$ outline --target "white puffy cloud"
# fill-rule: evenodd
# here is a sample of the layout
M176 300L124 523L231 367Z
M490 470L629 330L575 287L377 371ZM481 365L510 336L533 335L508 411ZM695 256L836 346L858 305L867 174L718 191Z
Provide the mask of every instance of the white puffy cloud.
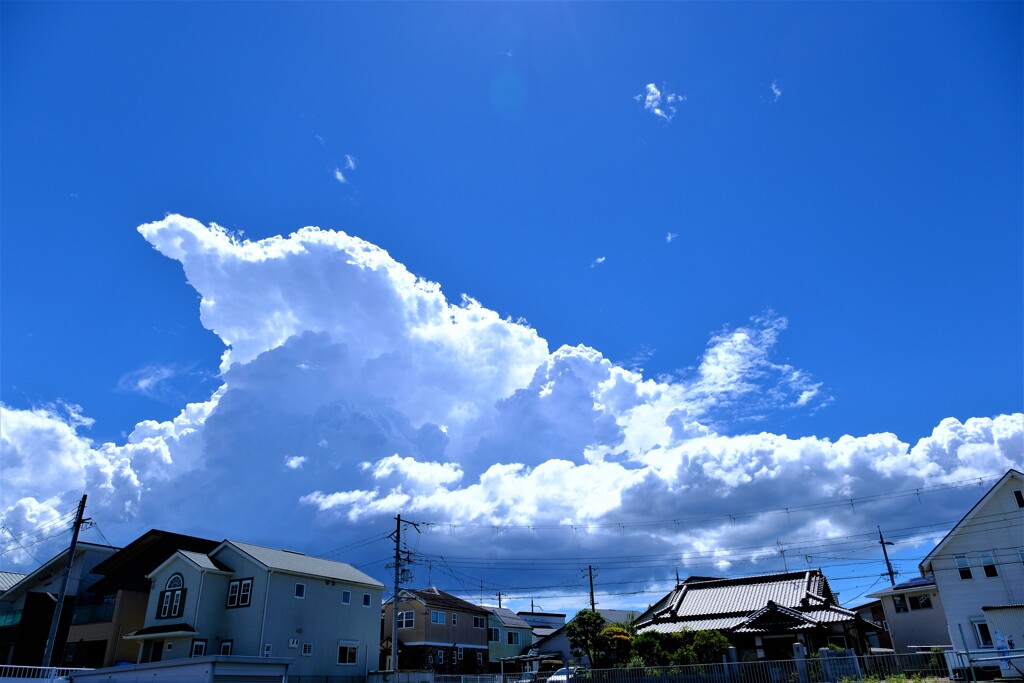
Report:
M399 514L426 522L424 543L441 556L543 556L555 533L562 557L635 555L662 559L635 562L621 571L646 579L680 566L694 573L726 572L753 562L770 569L794 540L832 538L874 529L879 519L946 520L950 507L937 493L911 498L876 494L945 485L1021 467L1024 433L1022 415L942 420L931 435L911 446L892 434L796 438L765 432L735 434L751 421L782 411L818 409L830 400L823 384L805 371L774 360L774 348L788 321L770 312L713 334L696 367L672 379L649 379L584 345L551 349L535 330L494 313L469 297L450 302L437 284L417 278L383 250L358 238L313 227L252 243L178 215L139 228L158 251L182 264L189 283L199 292L201 321L224 341L220 386L208 401L187 405L174 420L140 422L124 444L94 444L81 433L88 421L77 411L3 409L3 520L28 528L87 490L100 490L93 516L122 520L126 535L153 526L218 538L229 537L316 550L324 539L364 538ZM370 555L341 558L357 564L381 554L378 547Z
M664 92L653 83L648 83L643 93L639 94L634 97L637 101L642 101L644 109L653 115L666 121L671 121L677 111L676 104L686 101L686 96L666 91Z

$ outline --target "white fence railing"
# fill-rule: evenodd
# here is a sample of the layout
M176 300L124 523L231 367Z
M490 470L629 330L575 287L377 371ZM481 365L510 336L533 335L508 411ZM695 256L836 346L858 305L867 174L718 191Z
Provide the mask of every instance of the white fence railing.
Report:
M0 665L0 683L5 683L30 680L49 682L67 680L71 674L77 671L82 671L88 669L59 667L37 667L6 665Z

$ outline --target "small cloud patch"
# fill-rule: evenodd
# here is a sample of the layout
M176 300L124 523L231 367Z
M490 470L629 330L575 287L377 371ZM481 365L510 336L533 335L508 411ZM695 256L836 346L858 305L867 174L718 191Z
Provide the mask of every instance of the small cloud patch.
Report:
M677 104L686 101L686 96L677 94L666 90L664 92L653 83L647 83L644 92L633 97L637 101L642 101L644 109L653 115L666 121L671 121L677 111Z

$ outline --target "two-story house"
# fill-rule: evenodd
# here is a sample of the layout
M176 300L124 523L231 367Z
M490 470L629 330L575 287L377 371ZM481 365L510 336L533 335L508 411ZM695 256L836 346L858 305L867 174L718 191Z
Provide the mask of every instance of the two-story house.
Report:
M490 661L490 668L492 672L502 672L502 660L509 660L524 653L533 645L533 633L532 626L521 617L507 608L491 607L488 622L488 654Z
M423 590L401 590L397 602L398 657L400 669L430 670L442 674L467 674L484 673L489 670L489 649L487 640L489 611L431 586ZM387 658L391 645L390 641L396 601L392 598L385 603L382 622L383 636L386 646L381 658L381 669L391 668Z
M917 577L869 594L880 601L886 626L896 652L909 653L926 651L934 647L950 647L949 634L941 600L933 576Z
M69 549L65 549L0 594L0 602L5 603L5 610L0 613L0 664L40 666L44 655L54 613L66 567ZM96 577L91 573L94 567L117 550L113 547L79 541L76 547L63 604L51 661L59 662L76 607L91 599L86 590Z
M1000 637L1023 644L1024 602L1024 473L1011 469L997 481L920 563L921 574L932 574L944 608L950 640L956 650L996 648Z
M225 541L208 553L178 549L147 576L151 582L144 627L124 637L138 643L139 663L211 655L227 655L293 659L288 670L291 675L363 676L376 663L379 646L381 583L346 564L325 560L286 550L277 550L235 541Z

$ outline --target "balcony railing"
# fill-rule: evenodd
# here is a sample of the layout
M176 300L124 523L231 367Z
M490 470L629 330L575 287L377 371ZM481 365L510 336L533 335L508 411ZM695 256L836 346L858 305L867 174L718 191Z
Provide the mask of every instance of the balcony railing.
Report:
M73 614L72 621L72 625L78 625L109 622L113 620L114 606L113 602L94 605L84 605L76 607Z

